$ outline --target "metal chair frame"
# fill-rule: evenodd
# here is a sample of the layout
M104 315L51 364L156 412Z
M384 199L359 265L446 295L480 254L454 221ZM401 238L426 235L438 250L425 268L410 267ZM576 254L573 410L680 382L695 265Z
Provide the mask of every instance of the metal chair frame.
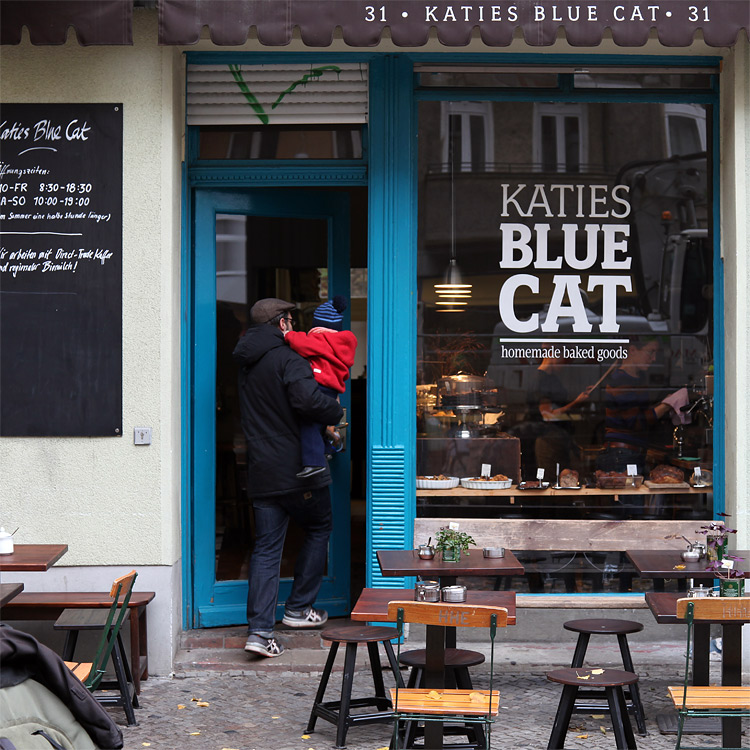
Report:
M498 627L504 627L507 623L507 610L498 607L474 606L465 604L412 602L392 602L389 608L397 607L396 627L399 637L397 643L397 661L400 657L405 622L430 625L435 625L435 608L457 612L473 609L474 613L468 622L460 622L459 627L485 627L489 628L490 646L489 669L490 673L489 688L489 702L487 714L475 716L451 712L436 714L406 712L398 710L398 697L400 690L407 690L397 685L394 691L394 727L391 747L398 750L399 746L399 726L401 722L455 722L460 720L461 724L474 725L486 730L486 748L491 748L491 727L494 722L492 696L493 696L495 640ZM409 606L409 615L405 614L404 606ZM501 613L501 622L498 622L498 613ZM443 690L445 694L451 690ZM446 622L447 627L452 623Z
M712 717L725 718L729 717L740 718L750 717L750 707L742 709L733 708L719 709L714 708L704 709L688 708L687 704L689 685L691 674L691 665L695 655L692 647L693 641L693 633L696 607L703 607L705 602L713 603L717 600L707 599L698 599L687 602L685 617L687 624L686 659L682 693L682 706L676 706L678 713L678 727L676 745L676 750L732 750L728 748L711 745L689 746L681 744L684 730L684 725L687 718L703 718ZM697 619L709 619L699 615ZM737 619L748 619L745 617L737 617ZM725 599L729 602L733 600L729 598Z

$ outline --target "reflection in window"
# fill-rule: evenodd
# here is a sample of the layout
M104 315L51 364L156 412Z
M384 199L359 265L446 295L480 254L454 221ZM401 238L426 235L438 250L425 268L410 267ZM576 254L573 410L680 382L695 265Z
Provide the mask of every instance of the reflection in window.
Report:
M478 172L491 170L494 156L493 139L493 124L490 102L448 102L443 104L442 120L443 158L444 170L453 172Z
M684 155L697 153L706 150L706 110L702 105L680 104L664 104L667 129L667 146L670 155Z
M577 173L584 170L586 111L584 105L570 104L537 104L534 127L535 137L534 143L535 161L539 172Z
M244 126L201 126L200 131L199 159L209 160L236 159L242 160L277 159L362 159L362 138L360 127L343 125L335 126Z

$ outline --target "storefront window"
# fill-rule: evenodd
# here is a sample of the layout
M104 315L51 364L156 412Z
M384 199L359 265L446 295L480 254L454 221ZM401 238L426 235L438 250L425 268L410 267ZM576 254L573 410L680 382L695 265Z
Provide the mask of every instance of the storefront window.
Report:
M199 158L207 160L318 159L362 159L361 127L352 125L320 126L305 125L301 126L249 126L218 126L201 126L199 140Z
M710 109L702 104L618 103L450 102L422 101L419 106L419 190L417 408L417 476L509 479L511 489L417 489L417 514L422 517L644 521L691 521L713 517L712 488L693 488L696 466L705 480L713 468L713 262L711 200L711 153L706 148ZM559 592L639 591L651 585L634 577L622 551L558 550L539 524L540 549L520 551L529 572L516 590ZM470 119L481 115L482 126L472 130ZM522 489L540 480L550 488Z

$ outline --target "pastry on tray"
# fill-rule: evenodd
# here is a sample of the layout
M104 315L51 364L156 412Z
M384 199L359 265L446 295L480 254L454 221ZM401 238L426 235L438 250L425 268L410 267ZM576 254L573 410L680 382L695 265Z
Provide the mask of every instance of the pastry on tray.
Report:
M560 472L559 479L559 486L568 488L573 487L579 487L579 474L575 470L569 469L564 469Z
M657 466L649 473L649 481L659 484L681 484L685 482L684 472L677 467L663 464Z

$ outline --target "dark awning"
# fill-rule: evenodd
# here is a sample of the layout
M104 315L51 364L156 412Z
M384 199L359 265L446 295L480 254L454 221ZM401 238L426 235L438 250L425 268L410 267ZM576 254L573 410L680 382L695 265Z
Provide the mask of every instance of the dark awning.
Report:
M732 46L740 33L747 33L750 28L750 0L677 0L456 0L452 2L431 2L427 0L159 0L159 38L161 44L193 44L199 41L202 27L208 27L211 40L218 45L243 45L251 28L255 27L261 45L288 45L297 26L306 46L325 47L331 44L337 26L341 28L344 41L350 46L365 47L377 45L386 26L395 45L418 48L426 43L433 28L443 46L462 46L469 43L474 28L478 28L484 44L500 47L509 45L519 28L528 46L552 45L562 27L569 43L578 46L597 46L601 41L606 29L610 30L615 44L625 47L642 46L647 42L651 29L655 29L661 44L670 47L689 46L700 29L706 43L712 46Z
M66 42L69 26L74 27L80 45L132 45L132 24L133 0L0 0L0 44L20 44L22 37L22 27L27 26L32 44L41 45L60 45Z

